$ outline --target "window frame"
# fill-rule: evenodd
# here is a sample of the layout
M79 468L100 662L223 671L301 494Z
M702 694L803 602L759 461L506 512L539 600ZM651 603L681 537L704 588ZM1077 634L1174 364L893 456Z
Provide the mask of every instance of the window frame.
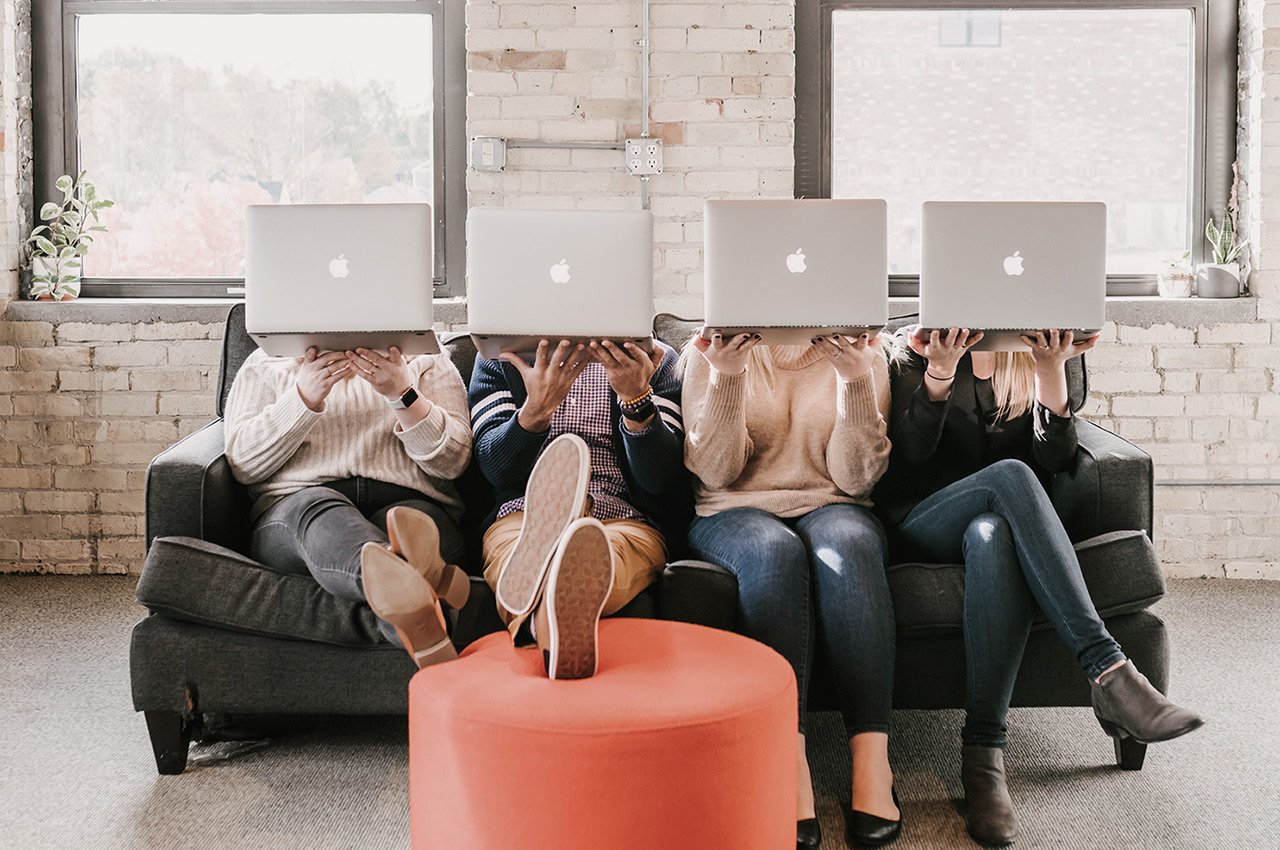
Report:
M34 209L61 196L53 187L58 175L79 171L76 103L77 77L75 26L77 16L96 14L336 14L419 13L432 15L434 109L433 113L435 186L433 199L435 260L433 279L435 298L465 295L465 219L467 207L465 184L465 22L462 8L446 11L446 0L43 0L31 4L32 53ZM243 298L243 278L88 278L82 281L81 297L162 298Z
M1186 9L1194 14L1192 86L1192 129L1189 239L1194 263L1205 262L1206 251L1201 229L1209 214L1220 217L1229 200L1233 178L1231 165L1236 160L1238 39L1237 8L1233 0L966 0L796 0L796 48L795 197L831 197L831 89L833 13L838 11L1078 10ZM1108 275L1107 296L1145 296L1157 294L1155 273L1147 275ZM919 290L919 275L890 275L890 296L917 297Z

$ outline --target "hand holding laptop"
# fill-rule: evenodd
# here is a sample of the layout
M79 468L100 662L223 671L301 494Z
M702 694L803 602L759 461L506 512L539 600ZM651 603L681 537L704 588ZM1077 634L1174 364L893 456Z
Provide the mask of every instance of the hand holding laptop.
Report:
M650 389L650 381L662 360L663 352L661 348L653 347L647 352L634 342L626 341L620 345L610 340L591 340L587 347L593 358L604 368L610 386L621 401L629 401L645 395Z
M320 412L329 393L336 384L345 377L352 367L347 361L345 352L335 351L320 352L314 347L310 347L306 352L295 380L299 396L307 407L314 412Z
M1077 342L1073 331L1068 330L1051 329L1047 331L1038 331L1021 335L1022 341L1030 347L1037 369L1055 367L1095 347L1099 340L1099 335L1094 335Z
M407 366L406 360L399 348L392 345L388 351L384 352L361 348L345 352L346 357L357 375L371 385L378 394L389 400L393 400L402 396L406 389L413 385L414 379Z
M725 375L739 375L745 372L750 350L762 340L760 333L745 333L729 336L719 333L712 333L708 337L708 328L704 327L699 329L693 341L694 346L702 355L716 372Z
M498 358L513 365L521 375L528 398L517 414L517 422L524 430L534 433L546 431L550 426L552 416L567 396L574 382L593 358L584 344L561 340L552 352L548 339L542 339L537 346L533 363L529 364L518 355L508 352L501 352Z
M852 382L870 373L875 357L881 356L879 334L864 333L856 337L834 334L815 337L813 342L832 365L838 377L845 382Z

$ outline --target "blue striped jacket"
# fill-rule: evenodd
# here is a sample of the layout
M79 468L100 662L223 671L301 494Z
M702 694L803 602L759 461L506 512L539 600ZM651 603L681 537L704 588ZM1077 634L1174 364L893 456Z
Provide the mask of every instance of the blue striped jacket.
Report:
M692 485L683 460L684 429L680 405L680 371L678 357L673 349L655 340L665 354L651 381L659 416L644 433L630 433L621 423L621 413L616 396L611 401L611 417L614 448L627 483L628 501L664 532L672 558L683 551L684 535L692 515ZM499 505L523 495L531 470L545 442L545 433L532 433L521 427L515 415L528 396L518 369L506 362L477 357L470 381L469 400L476 463L495 492L496 504L483 526L491 525Z

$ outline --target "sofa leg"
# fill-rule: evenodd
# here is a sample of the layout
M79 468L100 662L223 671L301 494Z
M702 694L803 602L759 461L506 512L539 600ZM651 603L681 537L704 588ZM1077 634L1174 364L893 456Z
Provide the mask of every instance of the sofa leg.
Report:
M1146 744L1139 743L1130 738L1118 738L1114 739L1116 761L1119 767L1124 770L1137 771L1143 768L1147 748Z
M144 711L145 718L158 770L161 775L180 775L185 769L192 735L190 726L179 712L153 711Z

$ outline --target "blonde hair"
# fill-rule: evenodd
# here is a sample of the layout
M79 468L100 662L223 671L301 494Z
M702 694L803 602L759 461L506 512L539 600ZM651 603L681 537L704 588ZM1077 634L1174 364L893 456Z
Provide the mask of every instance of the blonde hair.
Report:
M1034 360L1031 353L1023 351L1002 351L995 353L995 368L992 378L992 387L997 405L996 416L997 420L1010 420L1015 419L1029 412L1032 408L1035 392Z

